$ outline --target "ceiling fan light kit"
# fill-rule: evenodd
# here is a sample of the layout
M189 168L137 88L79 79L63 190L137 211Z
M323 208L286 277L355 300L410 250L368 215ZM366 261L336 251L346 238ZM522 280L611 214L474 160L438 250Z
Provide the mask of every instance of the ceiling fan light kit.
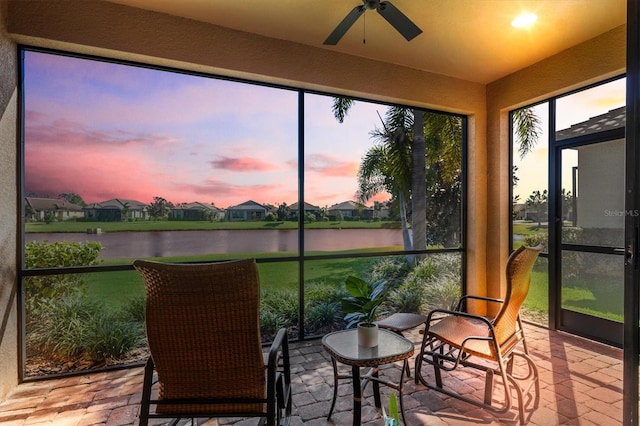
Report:
M404 37L408 42L423 32L423 31L389 1L369 0L362 0L363 4L352 9L342 21L338 25L323 43L325 45L336 45L343 36L366 10L375 10Z

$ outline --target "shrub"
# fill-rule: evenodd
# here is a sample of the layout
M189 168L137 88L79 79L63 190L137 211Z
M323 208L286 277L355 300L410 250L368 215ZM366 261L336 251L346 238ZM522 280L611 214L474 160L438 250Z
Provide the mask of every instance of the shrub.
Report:
M286 321L282 315L278 312L273 311L269 308L260 308L260 327L263 341L268 341L275 337L276 332L281 328L286 326Z
M98 316L87 325L85 340L85 352L87 357L92 360L102 360L112 358L119 358L123 356L133 349L143 336L142 323L124 321L120 320L112 314L107 313Z
M390 311L412 312L417 313L438 307L448 309L456 304L461 294L462 285L461 272L461 257L457 254L442 253L431 255L419 262L408 274L400 286L390 294L388 305Z
M386 305L388 311L392 312L421 313L424 297L424 290L422 285L416 281L412 281L392 291L389 296L389 299Z
M261 297L261 313L263 310L272 312L279 318L281 318L281 324L278 328L283 326L287 327L298 323L298 297L296 292L285 290L271 290L269 291L263 291Z
M338 302L334 301L320 301L319 303L311 304L305 309L305 324L308 329L316 333L325 333L334 330L337 326L342 324L343 313Z
M391 288L397 288L412 269L404 256L396 256L394 257L384 257L377 260L372 264L369 274L369 279L373 281L384 279L388 281Z
M45 240L28 242L25 245L25 265L27 269L36 268L48 268L78 266L90 266L100 263L98 257L103 247L101 243L88 241L79 243L69 242L61 242L49 243ZM47 299L69 295L82 291L86 283L80 274L37 276L25 278L25 287L27 303L32 302L36 299Z
M454 310L461 296L461 280L459 275L452 273L446 273L438 276L438 279L431 281L425 288L424 295L424 299L427 309L441 308Z
M87 299L78 295L68 295L57 299L50 299L43 301L43 307L37 321L32 321L27 334L27 340L28 350L35 351L49 358L66 362L77 360L100 361L109 358L118 358L130 351L140 340L142 336L142 324L124 321L109 311L101 304Z
M144 295L139 296L128 299L121 309L120 315L123 320L128 321L133 321L144 322L146 317L146 299Z
M331 302L339 302L347 293L346 289L342 286L337 286L323 282L311 282L305 286L305 298L306 304L315 304L322 301Z

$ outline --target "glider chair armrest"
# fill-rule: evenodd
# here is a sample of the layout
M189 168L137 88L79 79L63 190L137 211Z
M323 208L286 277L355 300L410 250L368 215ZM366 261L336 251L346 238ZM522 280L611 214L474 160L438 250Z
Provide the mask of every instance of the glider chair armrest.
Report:
M500 303L500 304L504 303L504 300L499 298L494 298L481 296L469 295L465 295L460 298L457 305L456 306L455 310L458 311L462 311L463 306L465 305L466 301L470 299L475 300L485 301L489 302Z
M268 405L267 410L272 409L278 411L277 419L280 419L280 409L284 409L285 413L284 418L288 420L291 413L292 407L291 380L288 341L288 333L286 328L281 328L276 335L272 343L268 354L267 373L267 401L277 401L277 406L271 407Z
M467 318L477 320L482 322L486 324L489 328L493 335L493 324L492 320L480 315L472 314L466 312L454 310L440 309L434 309L429 312L427 316L425 334L429 329L429 327L432 322L436 322L448 316L454 316Z

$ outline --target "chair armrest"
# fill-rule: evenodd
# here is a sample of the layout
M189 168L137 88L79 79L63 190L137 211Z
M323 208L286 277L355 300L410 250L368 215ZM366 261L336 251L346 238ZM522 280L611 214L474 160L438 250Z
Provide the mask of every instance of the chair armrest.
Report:
M466 295L462 297L459 300L458 304L456 306L456 311L460 311L464 302L468 299L480 300L483 301L499 303L503 303L504 301L503 299L471 295Z
M483 316L472 314L466 312L450 310L442 309L434 309L428 312L426 323L426 330L427 332L432 321L434 322L442 319L447 316L455 316L478 320L486 324L493 333L493 325L492 321ZM444 314L433 319L434 314L435 314Z
M276 335L272 343L268 353L267 372L267 402L268 400L267 408L268 414L270 418L274 418L273 415L278 407L271 406L271 402L275 401L278 396L277 384L283 379L284 387L281 391L287 394L281 397L285 401L289 399L291 382L290 373L288 342L288 334L286 328L281 328ZM281 366L282 368L279 372L278 367ZM273 413L268 412L273 409Z

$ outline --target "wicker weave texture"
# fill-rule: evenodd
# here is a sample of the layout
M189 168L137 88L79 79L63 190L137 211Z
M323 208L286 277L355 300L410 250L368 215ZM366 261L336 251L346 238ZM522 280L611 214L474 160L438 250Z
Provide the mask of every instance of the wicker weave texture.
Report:
M159 398L265 398L265 370L259 330L259 314L260 292L257 266L254 259L227 262L189 265L136 261L134 265L144 279L147 299L146 304L146 334L160 384ZM205 412L260 412L264 410L264 403L205 406L201 407L192 406L159 405L155 412L190 412L195 410Z
M497 341L501 346L515 335L518 326L517 321L520 309L529 292L531 272L538 256L542 249L541 245L534 247L530 247L522 246L512 253L508 260L506 268L506 277L507 283L503 306L496 317L494 324Z

